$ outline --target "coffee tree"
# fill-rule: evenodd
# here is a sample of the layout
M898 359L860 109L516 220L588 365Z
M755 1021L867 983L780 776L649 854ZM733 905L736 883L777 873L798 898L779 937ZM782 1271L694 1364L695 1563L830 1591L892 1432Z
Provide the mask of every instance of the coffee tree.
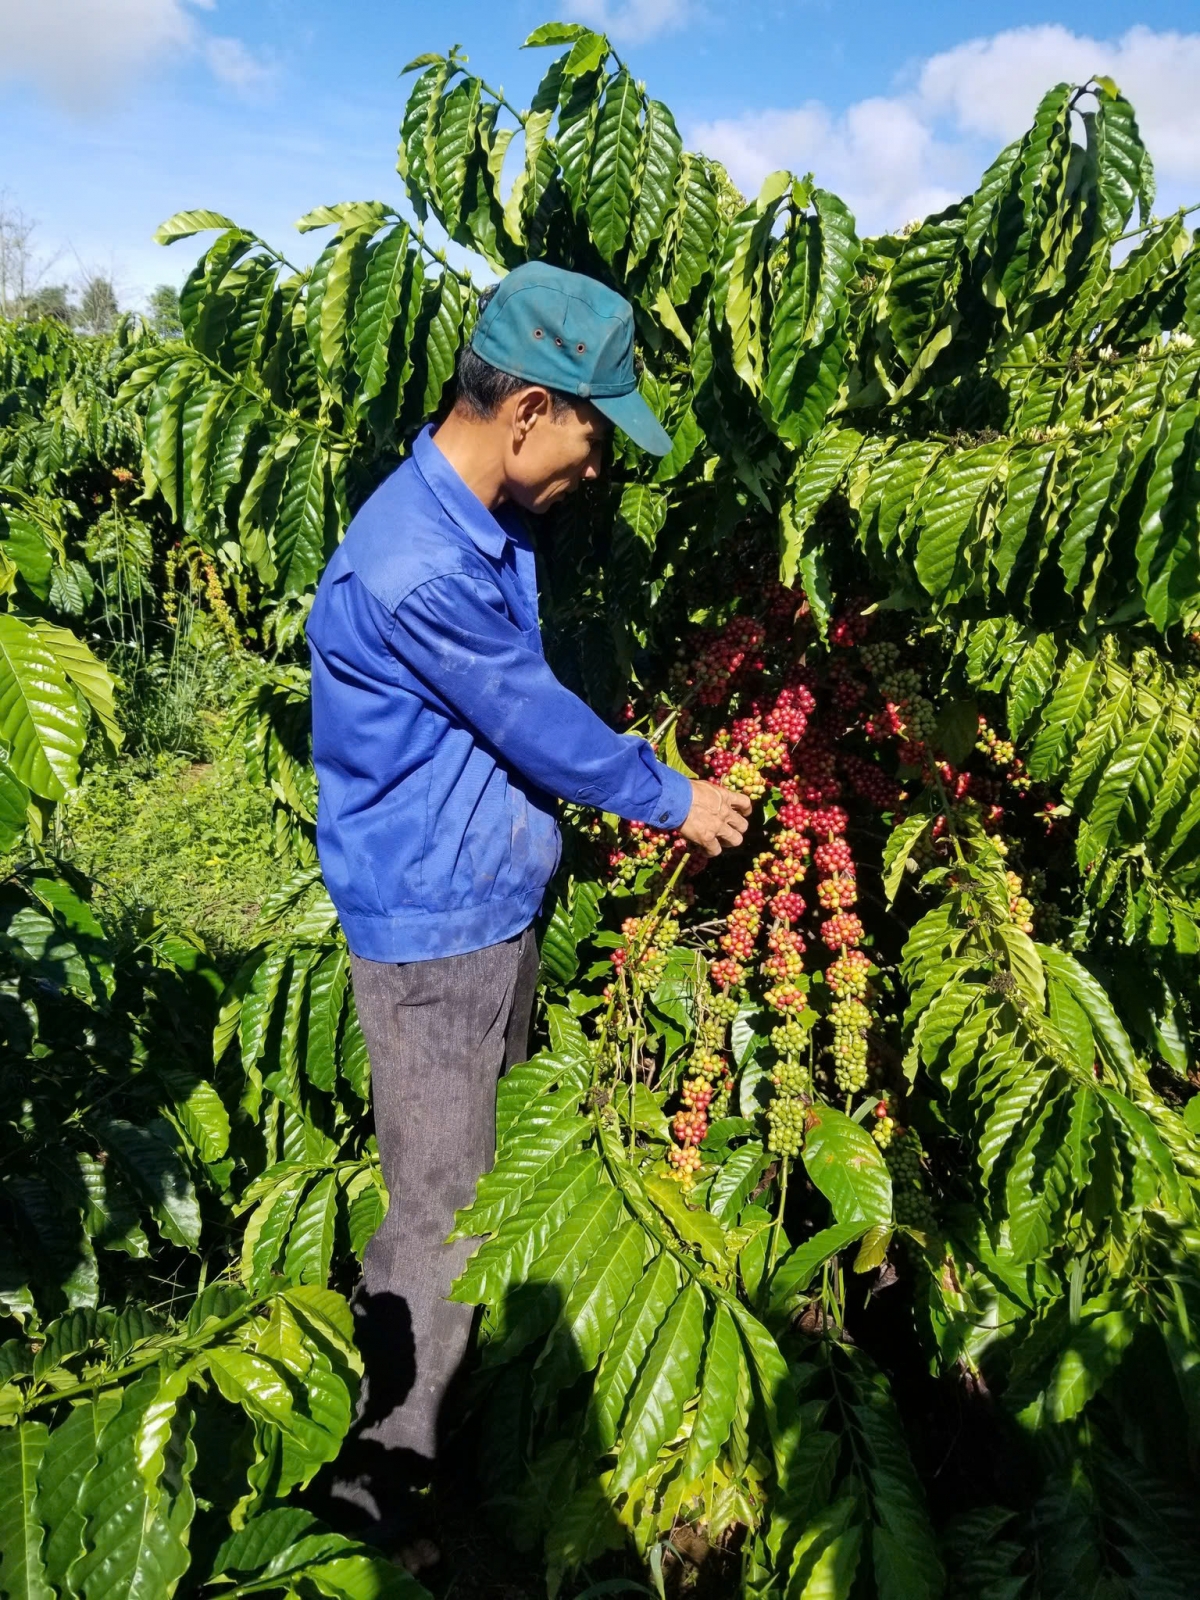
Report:
M289 1365L277 1322L317 1340L332 1371L354 1368L338 1312L313 1308L371 1234L384 1200L362 1116L369 1080L342 940L315 864L302 624L324 561L358 505L451 399L454 356L473 325L477 285L445 256L447 238L496 274L534 257L602 278L635 304L644 394L673 439L660 462L615 439L611 469L537 529L546 647L561 677L674 763L748 793L756 816L745 851L705 867L670 837L607 817L568 815L564 870L544 915L542 1049L498 1087L498 1156L457 1230L481 1241L453 1295L484 1308L476 1391L485 1485L517 1540L544 1548L550 1586L630 1542L657 1573L682 1550L754 1596L1190 1595L1195 1565L1198 1112L1193 1090L1200 822L1196 644L1200 613L1200 256L1182 214L1152 220L1153 174L1131 106L1109 79L1055 87L965 200L896 234L861 241L845 204L807 175L773 173L748 205L594 30L556 22L526 41L556 53L527 110L509 106L458 53L417 58L398 149L407 207L372 200L318 207L299 223L329 238L310 272L214 212L182 212L159 230L163 243L217 231L181 295L182 340L133 348L120 403L142 418L147 482L273 652L238 715L251 768L272 791L289 878L264 916L263 940L218 1004L211 1080L239 1152L200 1151L233 1237L214 1257L221 1341L290 1374L291 1410L317 1423L322 1366L308 1348ZM56 1400L16 1367L5 1447L24 1500L25 1572L68 1544L44 1459L106 1388L81 1376ZM249 1417L260 1460L287 1461L293 1432L219 1352L193 1358ZM280 1503L330 1443L275 1477L256 1466L225 1512L231 1532L300 1514ZM305 1531L281 1519L263 1534L260 1588L343 1590L305 1568ZM192 1468L183 1442L167 1493L160 1449L152 1489L161 1526L176 1516ZM87 1539L47 1581L97 1592L108 1580ZM140 1398L113 1323L87 1335ZM183 1570L180 1534L152 1584L169 1592ZM182 1360L206 1325L161 1335Z

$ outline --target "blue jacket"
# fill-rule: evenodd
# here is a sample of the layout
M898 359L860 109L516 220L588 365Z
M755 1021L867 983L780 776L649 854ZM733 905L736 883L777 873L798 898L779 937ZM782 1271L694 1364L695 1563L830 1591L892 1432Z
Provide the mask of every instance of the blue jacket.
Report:
M533 550L514 511L489 512L455 472L425 429L408 458L360 509L322 577L306 629L312 653L313 749L319 781L318 846L324 877L353 953L378 962L406 962L471 951L519 934L534 917L561 854L554 796L668 828L681 824L692 797L687 779L658 761L646 741L615 732L554 677L541 651Z

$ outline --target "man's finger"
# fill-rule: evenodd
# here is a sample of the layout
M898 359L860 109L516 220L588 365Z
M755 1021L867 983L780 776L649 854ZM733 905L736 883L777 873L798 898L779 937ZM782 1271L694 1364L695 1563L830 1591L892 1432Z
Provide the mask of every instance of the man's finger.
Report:
M751 810L751 801L745 794L735 791L726 790L722 792L728 805L743 816L748 816Z

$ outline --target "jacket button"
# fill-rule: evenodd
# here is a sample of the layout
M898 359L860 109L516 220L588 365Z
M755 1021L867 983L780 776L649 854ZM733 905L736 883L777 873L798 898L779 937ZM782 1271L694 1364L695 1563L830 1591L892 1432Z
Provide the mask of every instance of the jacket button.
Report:
M666 811L660 814L659 820L662 824L668 822L670 813Z

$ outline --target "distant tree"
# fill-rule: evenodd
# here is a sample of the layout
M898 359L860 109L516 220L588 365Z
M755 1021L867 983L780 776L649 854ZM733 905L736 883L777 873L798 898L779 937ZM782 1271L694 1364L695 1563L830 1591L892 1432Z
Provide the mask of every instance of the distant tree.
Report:
M85 281L80 298L78 324L83 331L94 334L107 334L115 326L120 310L115 291L110 279L95 274Z
M179 291L171 284L159 284L148 296L148 312L150 322L156 334L161 338L175 338L182 335L183 329L180 313Z
M38 223L12 203L6 191L0 191L0 317L15 319L26 315L26 306L38 293L42 280L57 258L44 258L37 253L33 242Z
M30 321L47 318L72 326L79 317L79 309L68 300L68 287L64 284L43 285L26 295L17 308L17 314Z

